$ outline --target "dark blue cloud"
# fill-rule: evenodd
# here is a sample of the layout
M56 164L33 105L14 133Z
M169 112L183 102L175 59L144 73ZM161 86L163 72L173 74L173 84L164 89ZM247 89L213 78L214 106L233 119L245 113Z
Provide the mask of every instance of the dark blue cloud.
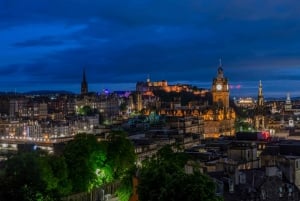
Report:
M215 2L208 0L201 1L197 0L129 0L125 1L115 0L60 0L44 1L28 0L24 1L12 0L2 0L0 4L0 67L0 89L7 90L11 88L19 88L20 90L45 88L49 87L72 90L79 93L82 69L86 68L89 82L93 90L108 86L125 88L134 85L135 81L145 80L148 75L154 80L165 79L172 83L181 82L193 83L200 87L210 87L211 81L216 74L219 57L223 60L225 74L229 79L232 85L242 85L241 89L232 88L232 94L257 94L257 84L260 79L264 82L265 94L285 94L289 91L298 91L287 87L300 86L298 82L300 58L300 26L298 22L300 18L300 3L290 0L268 0L263 2L258 0L222 0ZM291 83L282 86L283 82Z
M33 39L20 42L15 43L14 46L19 47L24 47L41 46L54 46L63 45L64 43L63 41L55 39L54 37L50 36L44 36L42 37L37 39Z

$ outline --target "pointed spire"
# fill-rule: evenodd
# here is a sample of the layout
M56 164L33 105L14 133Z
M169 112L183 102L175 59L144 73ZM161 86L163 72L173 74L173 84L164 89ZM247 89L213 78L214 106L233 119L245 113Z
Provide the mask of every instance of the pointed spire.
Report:
M259 83L258 96L258 104L259 106L263 106L264 105L264 101L263 98L264 100L262 86L262 82L260 79Z
M291 104L291 102L290 93L287 93L286 104Z
M262 83L260 79L259 84L259 92L258 96L262 96L263 95L262 88Z
M220 78L224 78L223 70L222 65L222 61L220 57L219 62L218 74L217 77Z
M85 68L83 68L82 80L81 85L81 94L85 94L88 93L88 85L86 79L86 77Z

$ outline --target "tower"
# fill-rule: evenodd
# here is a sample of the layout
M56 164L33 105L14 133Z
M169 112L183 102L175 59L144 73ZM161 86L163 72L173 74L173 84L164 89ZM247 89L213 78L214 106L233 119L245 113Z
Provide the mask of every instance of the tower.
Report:
M81 85L81 94L85 94L88 93L88 85L86 79L85 69L83 69L83 75Z
M232 136L235 132L234 128L235 118L235 113L233 109L229 105L229 90L228 79L224 75L221 60L218 68L216 77L213 78L211 89L212 100L213 104L205 115L204 118L204 138L217 138L221 135L226 136Z
M260 79L258 93L258 107L262 107L260 108L264 107L264 99L262 87L262 83Z
M141 111L143 109L142 94L139 92L138 91L136 98L136 107L137 111Z
M217 76L213 79L212 88L211 88L213 104L215 104L219 106L219 107L223 107L224 109L228 109L229 107L229 92L228 79L224 77L224 74L221 61L220 59L220 64L218 69L217 72Z
M255 109L254 124L255 129L260 130L261 130L265 129L266 125L265 118L265 110L264 99L262 85L261 79L259 82L258 95L256 107Z
M292 109L292 104L289 92L287 95L287 96L284 107L285 111L291 111Z

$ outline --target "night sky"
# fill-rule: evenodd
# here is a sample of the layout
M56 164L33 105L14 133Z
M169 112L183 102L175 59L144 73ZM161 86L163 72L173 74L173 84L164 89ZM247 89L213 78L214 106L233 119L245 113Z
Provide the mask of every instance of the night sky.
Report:
M182 83L187 83L204 88L210 88L212 80L216 75L221 57L225 76L229 79L231 87L231 95L236 96L257 95L258 81L262 79L264 95L285 97L288 92L294 97L300 95L300 1L288 0L220 0L216 1L208 0L47 0L0 0L0 91L14 91L21 92L35 90L53 89L66 90L79 93L83 67L85 68L90 91L115 90L134 90L136 81L145 81L149 75L151 81L168 80L169 84Z

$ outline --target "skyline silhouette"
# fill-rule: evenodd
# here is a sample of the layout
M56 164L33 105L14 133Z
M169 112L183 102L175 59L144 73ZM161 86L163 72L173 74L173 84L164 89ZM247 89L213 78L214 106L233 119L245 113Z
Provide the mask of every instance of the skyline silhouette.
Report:
M104 88L115 90L134 90L136 81L146 81L148 74L153 81L167 80L171 83L187 83L199 87L210 88L212 79L215 75L221 57L225 75L232 87L230 95L239 96L256 96L259 80L262 80L265 97L272 96L281 97L290 92L291 97L300 96L300 40L299 36L300 2L288 1L269 1L265 2L248 0L242 2L235 0L220 1L216 3L208 0L198 1L194 0L138 1L133 0L123 1L117 0L88 2L83 0L50 1L39 1L29 0L23 2L12 0L0 2L0 91L12 91L16 90L20 92L45 89L64 90L79 93L82 68L86 68L89 86L92 91L100 91Z

